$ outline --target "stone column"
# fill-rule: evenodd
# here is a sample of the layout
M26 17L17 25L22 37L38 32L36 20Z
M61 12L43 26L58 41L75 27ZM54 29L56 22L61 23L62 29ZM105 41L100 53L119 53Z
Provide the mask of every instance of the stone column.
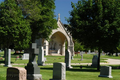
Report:
M5 65L4 66L8 67L12 67L11 62L11 49L9 49L5 48Z
M65 55L65 41L62 47L62 55Z
M32 48L31 48L28 50L30 55L29 56L29 61L27 65L26 67L25 65L25 67L27 71L27 79L30 80L42 80L42 75L40 73L40 67L38 67L38 65L36 61L36 55L38 55L39 51L38 47L37 49L37 44L36 43L32 43Z
M65 58L66 68L72 68L71 65L71 54L69 50L70 49L66 50L65 54Z
M42 46L39 47L39 48L38 61L37 60L38 64L39 65L43 65L41 66L45 65L44 62L45 64L44 54L44 50Z

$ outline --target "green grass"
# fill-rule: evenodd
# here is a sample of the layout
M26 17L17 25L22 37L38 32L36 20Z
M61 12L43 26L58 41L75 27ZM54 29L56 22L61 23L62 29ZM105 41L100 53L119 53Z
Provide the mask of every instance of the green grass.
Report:
M113 70L112 68L112 74L113 78L112 79L100 77L97 76L101 74L100 73L99 70L98 72L96 68L92 68L92 67L86 65L82 65L83 67L84 68L80 69L80 65L75 65L73 66L72 64L73 69L66 70L66 80L119 80L120 73L120 69L118 69L116 68L120 66L118 65L109 65L112 66ZM43 80L47 80L52 79L53 67L52 65L47 65L45 66L39 66L40 68L40 74L42 74L42 78ZM81 57L79 54L78 56L76 55L74 56L74 60L71 60L71 63L92 63L92 59L94 55L92 54L83 54L83 61L79 60L81 59ZM47 60L45 63L63 62L64 62L65 58L65 56L44 56L48 59ZM13 54L12 52L11 58L11 62L14 64L27 64L28 62L28 60L21 60L21 58L20 58L16 60L16 57L19 55L13 55ZM2 67L4 66L0 65L0 80L6 80L6 77L7 67ZM120 57L112 56L101 55L101 59L100 62L105 62L104 60L108 59L106 58L116 59L120 59ZM0 57L0 63L3 63L4 64L3 52L1 52L0 55L1 55ZM24 67L27 65L13 65L13 67ZM1 59L2 57L3 59L2 61ZM37 58L38 60L38 57Z
M80 58L81 60L81 56L80 55L76 55L74 56L74 60L71 60L71 63L92 63L92 59L94 55L92 54L83 54L83 59L81 62ZM65 56L44 56L48 59L47 60L45 63L49 63L60 62L65 62ZM20 58L16 60L17 56L18 56L20 55L16 55L12 54L15 52L12 52L11 59L11 63L12 63L16 64L14 63L19 64L27 64L28 62L28 60L23 60ZM106 60L107 58L116 59L120 59L120 56L111 56L101 55L100 63L101 62L107 62L103 60ZM0 54L1 55L0 58L0 63L4 63L3 53L2 51ZM1 60L1 56L3 59L3 60ZM36 61L38 58L37 56Z
M97 68L93 68L89 66L83 66L83 67L81 70L80 67L77 65L78 66L73 66L72 65L73 69L66 70L66 80L119 80L120 70L120 69L117 69L118 65L112 66L114 65L109 65L113 67L112 72L113 79L112 77L112 79L108 78L98 77L99 74L100 76L100 72L95 69ZM40 74L42 74L42 78L43 80L47 80L52 79L53 70L53 66L48 65L46 66L39 66L40 68ZM0 76L0 80L6 80L6 73L7 67L0 66L0 74L1 72ZM13 64L14 67L26 67L22 65L20 65L14 66Z

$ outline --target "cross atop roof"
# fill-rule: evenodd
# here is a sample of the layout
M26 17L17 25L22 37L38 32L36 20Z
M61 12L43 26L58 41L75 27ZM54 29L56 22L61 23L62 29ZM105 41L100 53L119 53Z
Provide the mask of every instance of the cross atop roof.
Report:
M58 20L60 20L60 12L58 15Z

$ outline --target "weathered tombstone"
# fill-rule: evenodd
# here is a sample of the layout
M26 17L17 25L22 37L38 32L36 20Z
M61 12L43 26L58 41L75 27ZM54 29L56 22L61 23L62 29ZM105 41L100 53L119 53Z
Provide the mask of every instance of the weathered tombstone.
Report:
M110 66L102 66L101 68L99 77L102 77L113 78L111 75L111 71L112 67Z
M25 67L27 71L27 79L30 80L42 80L42 75L40 73L40 67L38 67L38 65L36 61L36 56L39 52L39 48L38 50L37 45L36 43L32 43L32 49L30 49L28 50L30 55L29 56L29 63L28 63L26 67L25 65Z
M65 63L54 63L53 66L53 79L49 79L52 80L66 80L66 67Z
M92 51L88 50L88 54L92 53L90 52Z
M98 59L97 55L94 55L92 59L92 65L90 66L94 67L97 67Z
M38 59L37 63L38 61L38 65L45 65L44 62L45 64L44 52L44 51L43 47L39 47L39 50Z
M22 60L29 60L29 53L24 53L22 57Z
M11 49L9 49L5 48L5 65L4 66L8 67L12 67L11 62Z
M7 68L7 75L6 80L26 80L26 69L25 68L15 67L11 67Z
M81 62L83 59L83 53L81 52L80 56L81 54Z
M66 68L72 68L71 65L71 54L69 50L70 49L66 50L65 54L65 58Z

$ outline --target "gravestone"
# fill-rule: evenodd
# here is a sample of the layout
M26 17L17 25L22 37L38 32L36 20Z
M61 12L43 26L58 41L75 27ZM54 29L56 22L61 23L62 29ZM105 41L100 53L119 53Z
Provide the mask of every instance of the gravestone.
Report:
M70 49L66 50L65 54L65 58L66 68L72 68L71 65L71 54L69 50Z
M83 53L79 54L81 55L81 62L83 59Z
M7 69L7 75L6 80L26 80L26 74L27 76L26 72L26 69L25 68L15 67L10 67L8 68Z
M11 49L9 49L5 48L5 65L3 66L8 67L12 67L11 62Z
M91 52L91 50L88 50L88 54L92 53Z
M102 77L113 78L111 75L111 71L112 67L110 66L102 66L101 68L99 77Z
M42 80L42 75L40 73L40 67L38 67L38 65L36 61L36 55L38 55L39 51L38 47L37 49L37 44L36 43L32 43L32 45L30 49L28 51L30 55L29 56L29 63L28 63L26 67L25 65L25 67L27 71L27 79L30 80Z
M54 63L53 66L53 79L49 79L52 80L66 80L66 67L65 63Z
M45 65L44 62L45 64L44 52L44 51L43 47L39 47L39 50L38 59L37 63L38 61L38 65Z
M24 53L22 57L22 60L29 60L29 53Z
M92 59L92 65L90 66L94 67L97 67L98 59L97 55L94 55Z

